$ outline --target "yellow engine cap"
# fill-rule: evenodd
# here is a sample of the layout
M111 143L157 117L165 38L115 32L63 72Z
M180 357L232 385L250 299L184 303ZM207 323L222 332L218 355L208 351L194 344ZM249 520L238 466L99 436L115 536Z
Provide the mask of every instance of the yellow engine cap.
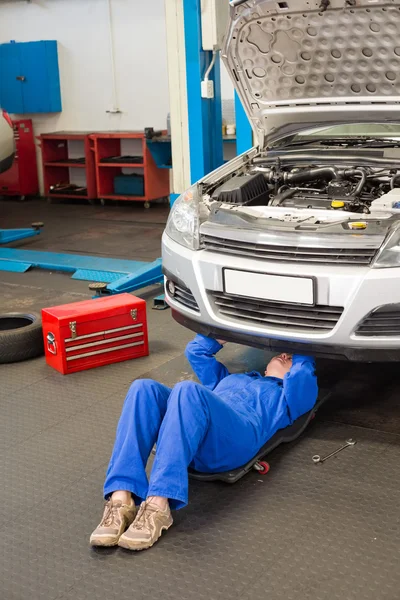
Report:
M334 208L343 208L345 205L346 204L342 201L338 200L333 200L331 203L331 207Z
M349 228L353 230L362 230L367 228L367 223L365 222L350 222L349 224Z

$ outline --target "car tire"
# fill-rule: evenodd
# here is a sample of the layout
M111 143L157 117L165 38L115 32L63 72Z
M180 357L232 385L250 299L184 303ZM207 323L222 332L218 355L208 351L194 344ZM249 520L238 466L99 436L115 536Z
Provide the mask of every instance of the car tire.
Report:
M16 313L6 313L0 314L0 364L9 363L21 361L42 355L44 351L41 316L36 313Z

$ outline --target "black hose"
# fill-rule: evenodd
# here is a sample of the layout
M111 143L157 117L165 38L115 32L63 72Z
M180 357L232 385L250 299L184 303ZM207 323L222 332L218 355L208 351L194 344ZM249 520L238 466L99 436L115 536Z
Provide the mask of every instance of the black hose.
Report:
M352 169L344 170L343 173L344 177L349 176L360 175L361 179L352 193L353 196L359 196L361 193L365 185L367 177L367 173L366 173L365 169L361 168L357 169Z
M292 173L288 173L285 178L287 182L300 183L307 182L311 180L320 179L340 179L340 172L337 168L333 167L319 167L317 168L307 169L297 172Z
M280 206L283 202L289 198L291 198L298 190L298 188L290 188L281 193L281 197L275 196L273 203L274 206Z
M299 183L308 182L317 179L334 179L339 180L345 177L360 176L360 180L356 187L352 193L353 196L359 196L364 188L367 178L367 174L366 170L362 168L350 169L338 169L335 167L317 167L319 168L305 169L295 173L286 173L285 181L293 183Z
M288 185L284 184L285 185L280 186L278 190L277 191L276 195L280 195L281 194L286 190L290 189L290 187Z
M340 169L330 166L325 167L318 167L307 169L303 169L298 171L287 173L273 173L277 181L282 180L286 183L303 183L318 179L331 179L339 180L346 177L360 176L360 180L351 195L358 197L361 193L366 183L367 177L367 172L365 168ZM263 171L269 174L269 180L272 176L273 170L268 171L268 168L264 168ZM278 205L284 200L291 196L282 195L281 199L278 203ZM394 181L397 176L396 174L391 180L391 188L394 184ZM259 167L254 170L261 170Z
M391 178L390 183L390 189L394 189L395 184L396 180L400 178L400 174L396 174Z

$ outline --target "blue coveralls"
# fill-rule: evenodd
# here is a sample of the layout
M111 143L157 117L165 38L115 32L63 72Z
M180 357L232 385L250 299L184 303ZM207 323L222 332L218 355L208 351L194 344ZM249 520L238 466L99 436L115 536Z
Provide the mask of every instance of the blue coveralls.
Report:
M127 490L133 494L137 503L149 496L169 497L171 509L183 508L188 502L188 465L201 472L221 472L236 468L248 462L277 431L288 426L314 406L318 392L314 360L309 357L294 355L292 369L283 380L273 377L264 377L260 373L232 374L214 356L222 347L217 341L199 335L186 347L186 355L201 384L188 381L180 382L172 389L152 380L138 380L133 383L127 395L117 429L116 439L104 486L104 494L106 498L115 490ZM157 449L149 483L145 470L148 458L155 443Z

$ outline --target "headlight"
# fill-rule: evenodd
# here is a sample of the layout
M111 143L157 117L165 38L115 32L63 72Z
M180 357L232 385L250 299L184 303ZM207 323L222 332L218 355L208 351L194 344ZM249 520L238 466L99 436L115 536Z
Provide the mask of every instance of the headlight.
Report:
M381 268L400 267L400 223L386 239L373 264L373 267L377 268Z
M195 250L199 249L199 205L198 186L196 183L180 196L174 203L170 213L166 227L166 232L168 236L178 243L188 248Z

